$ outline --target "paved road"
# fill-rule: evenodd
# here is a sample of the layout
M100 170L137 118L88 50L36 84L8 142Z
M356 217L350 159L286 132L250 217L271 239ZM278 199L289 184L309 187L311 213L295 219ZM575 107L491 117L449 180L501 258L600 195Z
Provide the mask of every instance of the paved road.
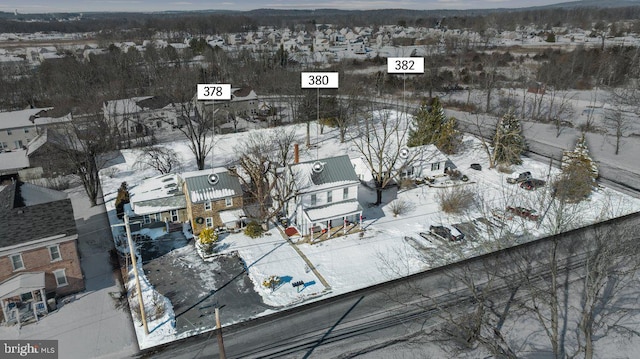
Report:
M471 268L471 272L481 276L488 261L493 260L496 252L485 256L468 260L463 263L437 269L303 306L228 327L224 329L224 341L227 358L305 358L350 357L400 342L411 336L419 335L425 328L439 324L440 320L435 311L434 297L438 305L457 305L464 309L468 302L468 289L458 282L452 280L452 271L460 271ZM207 334L166 345L146 354L155 358L209 358L219 356L215 335ZM562 244L559 249L568 262L574 262L581 256L575 252L575 248L584 248L588 243L591 226L558 235ZM553 243L547 238L500 251L501 255L527 249L528 256L540 255L543 259L548 252L543 249ZM595 226L604 226L614 222L637 226L640 224L640 213ZM431 298L426 301L423 296L426 292ZM420 308L417 303L425 304Z

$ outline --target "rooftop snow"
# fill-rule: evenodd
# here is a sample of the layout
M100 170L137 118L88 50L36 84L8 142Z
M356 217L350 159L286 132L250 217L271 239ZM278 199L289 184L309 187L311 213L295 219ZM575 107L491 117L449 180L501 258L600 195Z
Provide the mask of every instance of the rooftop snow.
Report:
M6 129L26 127L30 127L34 126L30 119L31 117L36 115L41 112L49 110L53 108L38 108L34 109L28 109L17 111L4 112L0 112L0 129Z

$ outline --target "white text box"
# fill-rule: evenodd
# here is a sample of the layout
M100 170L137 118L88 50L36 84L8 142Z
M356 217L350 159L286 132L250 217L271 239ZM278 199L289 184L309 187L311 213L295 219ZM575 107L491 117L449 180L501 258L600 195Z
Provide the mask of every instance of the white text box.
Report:
M387 73L424 73L424 58L420 57L389 57L388 60L388 66Z
M197 100L231 100L231 84L197 84Z
M301 88L338 88L339 84L339 73L335 72L301 72Z

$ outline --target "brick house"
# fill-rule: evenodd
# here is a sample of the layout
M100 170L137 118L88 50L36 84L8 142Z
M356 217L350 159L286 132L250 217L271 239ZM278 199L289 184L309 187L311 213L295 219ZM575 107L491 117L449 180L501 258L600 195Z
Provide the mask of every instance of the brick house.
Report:
M85 286L77 246L77 231L71 202L65 193L25 183L14 182L0 187L0 302L3 319L10 323L21 323L47 313L47 299L60 297L84 290Z
M237 228L243 226L243 192L239 179L224 168L217 168L212 171L218 176L218 181L212 184L209 180L212 170L205 170L183 173L184 185L184 190L186 201L187 216L191 223L194 235L199 235L202 229L209 227Z

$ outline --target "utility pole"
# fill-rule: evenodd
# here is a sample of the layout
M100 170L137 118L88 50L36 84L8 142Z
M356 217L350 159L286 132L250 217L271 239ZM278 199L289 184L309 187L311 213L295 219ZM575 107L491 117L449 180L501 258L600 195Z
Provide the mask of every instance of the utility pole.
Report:
M130 230L129 219L128 214L124 213L124 224L126 231L131 259L131 263L132 262L135 280L137 295L140 308L141 318L145 333L147 336L149 333L143 299L141 289L138 271L137 265L137 261Z
M215 307L215 315L217 332L217 336L219 351L220 359L226 359L226 357L223 340L222 334L222 330L220 321L219 316L219 308Z

